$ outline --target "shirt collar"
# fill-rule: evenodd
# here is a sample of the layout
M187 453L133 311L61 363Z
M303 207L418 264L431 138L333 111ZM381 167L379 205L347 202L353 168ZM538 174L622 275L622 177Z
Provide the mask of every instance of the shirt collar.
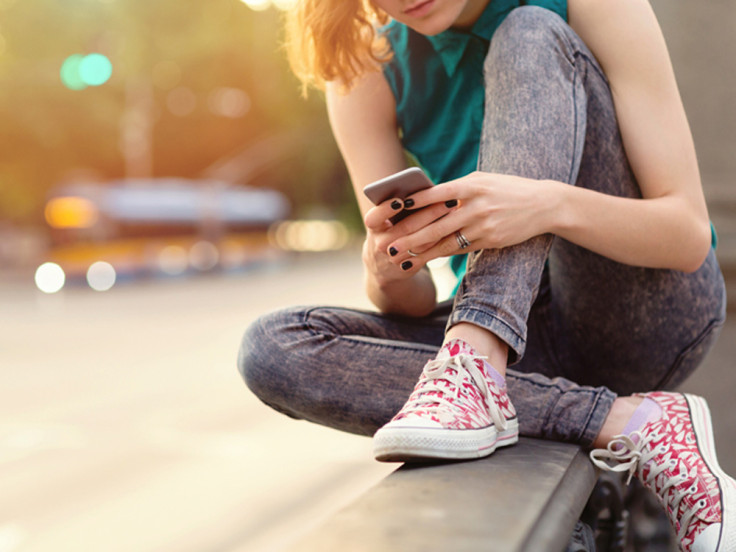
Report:
M509 12L520 4L520 0L491 0L486 8L470 30L466 31L452 28L433 36L426 37L439 56L449 76L453 76L456 71L465 52L473 36L480 38L488 44L497 28Z

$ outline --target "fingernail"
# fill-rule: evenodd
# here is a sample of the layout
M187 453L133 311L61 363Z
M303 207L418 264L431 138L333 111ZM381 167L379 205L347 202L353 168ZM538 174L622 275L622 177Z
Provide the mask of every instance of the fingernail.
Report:
M398 254L398 250L394 247L390 247L389 252L390 256L395 256Z
M414 206L415 203L413 199L406 199L404 202L404 208L409 209Z
M394 200L390 205L393 210L398 210L402 208L402 204L400 201L396 200Z
M401 265L402 270L406 271L412 268L413 265L412 262L407 260L408 261L404 261Z
M458 205L458 201L457 199L453 199L445 202L446 207L448 208L452 208Z

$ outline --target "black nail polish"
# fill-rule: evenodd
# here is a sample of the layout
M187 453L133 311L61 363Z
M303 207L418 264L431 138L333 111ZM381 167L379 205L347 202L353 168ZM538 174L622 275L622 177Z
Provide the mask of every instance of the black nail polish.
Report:
M453 199L445 202L446 207L448 208L452 208L458 205L458 201L457 199Z
M398 254L398 250L394 247L390 247L389 252L390 256L395 256Z
M402 204L400 201L396 200L394 200L390 205L392 209L397 210L398 210L402 208Z
M402 270L404 270L406 271L412 268L413 265L412 262L407 260L408 261L404 261L401 265Z
M409 209L413 207L415 203L413 199L406 199L404 202L404 207L405 209Z

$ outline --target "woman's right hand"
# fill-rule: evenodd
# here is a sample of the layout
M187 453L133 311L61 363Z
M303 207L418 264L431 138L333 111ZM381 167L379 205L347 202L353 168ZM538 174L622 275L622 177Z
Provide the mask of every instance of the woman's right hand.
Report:
M388 252L388 245L397 234L396 228L389 219L402 211L404 205L402 199L392 198L368 210L364 218L364 222L366 229L366 237L363 247L363 262L370 278L382 289L388 287L392 282L406 280L413 275L403 271L400 267L390 261L390 256Z
M364 218L366 237L363 248L363 261L366 270L368 294L376 305L384 312L392 312L415 316L421 316L433 310L436 300L436 291L429 272L422 269L426 266L411 257L399 265L391 261L389 245L396 239L418 231L451 211L444 203L430 205L411 214L395 224L389 220L404 209L404 201L394 198L368 209ZM434 243L422 245L422 250L432 247Z

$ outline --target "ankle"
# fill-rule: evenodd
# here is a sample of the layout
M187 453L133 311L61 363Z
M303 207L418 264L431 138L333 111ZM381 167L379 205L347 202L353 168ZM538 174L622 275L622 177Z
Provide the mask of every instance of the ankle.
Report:
M508 354L508 345L494 334L485 329L470 323L462 322L451 327L447 332L443 345L454 339L459 339L470 345L476 351L478 355L486 357L487 362L502 376L505 376Z
M594 448L605 448L612 439L622 433L627 423L630 419L643 399L642 397L618 397L615 400L600 432L593 444Z

